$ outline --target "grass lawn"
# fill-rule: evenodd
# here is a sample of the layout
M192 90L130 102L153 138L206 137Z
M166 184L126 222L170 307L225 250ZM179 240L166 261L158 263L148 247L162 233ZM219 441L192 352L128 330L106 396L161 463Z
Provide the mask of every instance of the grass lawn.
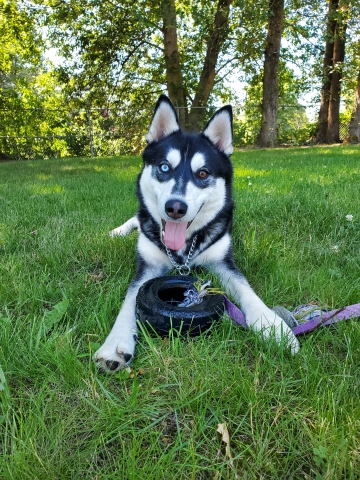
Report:
M142 333L131 370L112 375L98 374L90 358L110 330L135 269L136 232L125 238L110 239L107 232L125 221L136 212L135 179L142 165L139 157L72 159L1 163L0 172L0 479L157 479L360 479L360 319L343 322L301 338L302 349L295 357L225 319L213 328L211 336L180 340L174 336L151 339ZM291 307L312 301L333 308L360 302L360 146L336 146L236 152L233 156L235 174L234 189L237 204L233 235L235 255L238 265L267 304ZM227 444L217 431L219 425L230 436Z

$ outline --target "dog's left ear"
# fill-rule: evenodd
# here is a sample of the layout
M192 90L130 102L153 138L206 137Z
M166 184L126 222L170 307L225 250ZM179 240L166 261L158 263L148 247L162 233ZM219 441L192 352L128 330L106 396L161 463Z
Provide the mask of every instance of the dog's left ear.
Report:
M146 138L147 142L150 143L161 139L180 129L177 116L174 108L169 98L165 95L161 95L158 100L155 109L154 113Z
M218 110L210 120L204 129L203 133L218 149L224 153L229 156L233 153L232 138L232 107L228 105Z

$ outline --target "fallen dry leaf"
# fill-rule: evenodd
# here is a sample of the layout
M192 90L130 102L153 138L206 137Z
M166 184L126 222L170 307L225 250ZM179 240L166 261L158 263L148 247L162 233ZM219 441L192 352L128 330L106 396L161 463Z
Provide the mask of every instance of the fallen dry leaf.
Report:
M102 271L101 271L97 274L91 274L90 276L96 281L101 281L104 277L104 275Z
M235 477L237 479L239 478L234 465L233 460L230 449L230 437L226 422L221 424L218 424L218 427L217 432L221 435L221 439L222 441L225 445L225 456L229 458L229 462L234 471Z
M222 423L224 424L218 424L218 428L217 431L221 436L221 440L225 443L226 447L225 446L226 457L227 455L230 459L231 458L230 445L230 437L228 429L226 423Z
M88 274L87 279L85 283L85 287L91 283L93 281L97 282L101 282L102 281L104 277L104 273L101 271L97 274Z

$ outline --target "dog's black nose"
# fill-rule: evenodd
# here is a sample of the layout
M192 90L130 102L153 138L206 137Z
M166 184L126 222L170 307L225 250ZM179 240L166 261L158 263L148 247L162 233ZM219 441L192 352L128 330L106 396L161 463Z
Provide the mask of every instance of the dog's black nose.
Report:
M181 218L186 214L188 206L183 202L179 200L170 200L166 202L165 206L165 210L168 216L173 219L177 219Z

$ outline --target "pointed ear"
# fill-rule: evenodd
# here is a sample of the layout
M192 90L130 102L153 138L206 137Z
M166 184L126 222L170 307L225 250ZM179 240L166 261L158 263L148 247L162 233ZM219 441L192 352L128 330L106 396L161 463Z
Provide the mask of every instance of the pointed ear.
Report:
M233 153L232 138L232 107L229 105L218 110L210 120L204 130L203 133L218 149L224 153L229 156Z
M164 95L161 95L158 100L155 109L154 113L146 138L147 142L150 143L161 139L180 129L177 116L174 108L169 98Z

